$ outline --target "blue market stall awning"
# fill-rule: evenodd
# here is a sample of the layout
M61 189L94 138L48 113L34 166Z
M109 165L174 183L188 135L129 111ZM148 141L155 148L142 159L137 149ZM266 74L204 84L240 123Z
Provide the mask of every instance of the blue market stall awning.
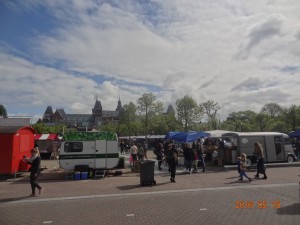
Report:
M173 139L172 138L173 136L182 132L178 131L172 131L174 132L169 132L166 134L164 139L167 140Z
M290 136L288 137L295 138L299 138L300 136L300 130L295 130L297 131L293 131L288 134Z
M210 136L209 135L208 133L202 132L198 131L200 132L181 132L174 135L171 138L169 138L178 142L192 142L196 140L198 139L196 138L201 138Z

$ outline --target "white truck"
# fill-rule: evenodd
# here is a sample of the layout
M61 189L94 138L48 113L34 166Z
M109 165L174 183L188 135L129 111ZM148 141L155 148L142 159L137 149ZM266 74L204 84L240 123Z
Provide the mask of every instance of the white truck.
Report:
M117 166L119 159L119 151L118 138L116 134L111 132L73 132L67 133L63 136L63 142L61 143L61 147L59 157L59 163L62 168L66 170L74 170L75 166L88 166L88 168L97 169L111 169Z
M220 136L224 139L228 140L233 139L232 143L236 143L238 145L232 147L230 151L232 152L231 157L232 163L236 163L236 158L242 153L246 153L248 156L253 154L254 148L254 143L259 142L263 146L264 152L265 162L285 162L283 161L292 162L297 161L297 158L292 147L291 140L287 134L275 132L230 132L228 133L224 133Z

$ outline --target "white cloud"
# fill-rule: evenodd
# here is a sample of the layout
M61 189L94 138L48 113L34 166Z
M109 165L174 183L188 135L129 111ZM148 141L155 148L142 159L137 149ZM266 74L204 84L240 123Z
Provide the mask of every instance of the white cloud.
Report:
M273 101L286 106L299 103L297 78L299 74L300 38L299 11L300 3L290 0L284 1L238 1L234 2L227 0L212 1L176 0L153 0L143 4L137 1L71 1L52 1L30 1L30 10L34 10L34 4L44 4L56 19L57 27L52 27L51 32L41 33L29 40L32 46L32 58L53 65L60 63L59 69L38 65L32 62L3 53L0 56L0 73L4 74L0 92L7 103L23 105L32 104L44 106L48 104L58 107L64 107L66 111L89 113L94 102L94 97L97 92L104 108L114 110L120 94L123 105L131 101L135 102L143 93L154 91L160 101L166 104L173 103L187 93L199 102L213 100L222 105L223 119L229 112L249 109L257 111L267 102ZM10 87L14 87L20 97L7 101L14 92ZM295 68L292 74L287 72L285 68Z

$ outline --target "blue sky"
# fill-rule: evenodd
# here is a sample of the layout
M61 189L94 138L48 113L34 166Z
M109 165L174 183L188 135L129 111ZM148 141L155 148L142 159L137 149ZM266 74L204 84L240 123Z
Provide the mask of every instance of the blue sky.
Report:
M155 96L167 106L187 94L191 96L199 103L211 100L218 102L221 107L219 118L224 119L230 112L244 110L253 110L258 112L265 103L276 102L282 106L299 105L300 42L300 2L293 0L243 1L221 0L212 1L206 0L125 0L121 1L117 0L25 0L0 1L0 103L5 106L10 116L30 116L35 120L39 119L49 104L54 108L64 108L67 113L91 113L96 94L100 99L105 110L115 110L120 95L122 105L135 101L145 93L153 92Z

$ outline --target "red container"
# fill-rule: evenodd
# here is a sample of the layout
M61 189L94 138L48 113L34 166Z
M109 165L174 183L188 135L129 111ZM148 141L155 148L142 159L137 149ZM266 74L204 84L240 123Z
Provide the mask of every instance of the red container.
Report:
M22 171L27 171L29 167L28 164L23 162L23 156L30 157L30 150L34 148L34 134L37 132L33 128L29 127L0 127L0 174L11 174Z

